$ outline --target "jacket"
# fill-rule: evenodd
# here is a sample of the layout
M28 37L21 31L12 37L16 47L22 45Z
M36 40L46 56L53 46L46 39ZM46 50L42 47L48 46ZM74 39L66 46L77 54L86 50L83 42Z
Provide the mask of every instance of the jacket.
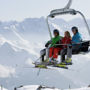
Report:
M80 43L82 40L81 34L80 33L76 33L72 38L72 44L75 43Z
M45 47L48 47L50 44L50 47L56 47L55 43L56 44L60 44L61 40L62 40L62 36L58 36L51 39L51 40L46 43Z
M63 43L61 44L71 44L71 38L64 37L61 42ZM67 45L62 45L63 48L67 48Z

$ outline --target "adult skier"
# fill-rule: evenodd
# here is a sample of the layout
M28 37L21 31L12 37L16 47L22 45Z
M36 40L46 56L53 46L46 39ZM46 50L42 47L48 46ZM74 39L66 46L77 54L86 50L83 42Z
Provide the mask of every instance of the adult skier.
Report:
M78 28L76 27L72 27L73 36L72 39L72 45L68 45L67 49L62 49L61 52L61 62L62 60L61 65L63 63L67 63L68 64L72 63L72 58L71 60L72 56L72 52L78 52L80 50L81 44L80 43L82 40L81 34L78 32ZM65 60L65 56L67 53L67 58Z

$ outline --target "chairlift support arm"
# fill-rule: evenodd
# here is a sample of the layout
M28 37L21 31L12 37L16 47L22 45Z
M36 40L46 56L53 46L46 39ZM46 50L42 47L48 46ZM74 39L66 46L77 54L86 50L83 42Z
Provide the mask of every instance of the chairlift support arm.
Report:
M51 39L52 37L52 36L49 24L49 18L54 18L56 16L69 14L72 15L80 14L81 15L83 19L87 30L88 30L89 35L90 37L90 29L86 20L85 16L83 15L84 14L79 11L77 11L73 9L55 9L57 10L52 10L50 14L51 15L48 15L46 20L47 22L49 32L50 36Z
M69 0L69 1L65 7L61 9L56 9L51 11L50 14L51 15L48 15L46 20L48 28L49 34L50 34L50 38L52 38L52 36L49 23L49 18L51 17L52 18L56 17L55 16L68 14L73 15L80 14L82 17L84 21L86 27L88 31L90 37L90 29L85 17L86 16L82 15L84 14L79 11L73 10L75 9L70 9L71 3L72 5L72 0Z

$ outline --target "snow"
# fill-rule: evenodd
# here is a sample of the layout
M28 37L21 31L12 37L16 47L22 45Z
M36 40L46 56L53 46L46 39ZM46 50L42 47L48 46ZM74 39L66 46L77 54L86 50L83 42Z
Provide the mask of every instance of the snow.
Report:
M86 87L82 87L84 88L72 89L69 90L90 90L90 88Z
M16 90L36 90L41 86L39 85L28 85L30 86L25 86L19 89ZM54 89L47 87L45 89L45 85L44 87L43 85L44 88L40 89L41 90L59 90L61 89L52 88Z
M4 88L3 88L3 90L9 90Z
M20 88L17 88L17 90L36 90L41 86L39 85L27 85L29 86L24 86ZM65 90L90 90L90 88L88 87L81 87L83 88L70 89L62 89ZM53 88L48 87L47 89L47 87L43 86L44 87L46 88L39 89L42 90L62 90L60 89L55 88L51 87Z
M0 86L0 90L9 90L5 88L1 86Z
M0 65L0 78L3 78L10 77L10 76L15 74L15 69L14 68L2 65Z
M90 65L90 53L84 55L80 54L81 55L74 55L72 58L73 62L73 66L69 66L69 70L60 69L56 68L52 68L48 70L42 69L41 70L39 75L38 76L39 69L33 68L34 67L32 63L38 59L40 50L44 48L44 44L50 39L47 28L46 23L44 18L43 17L41 18L28 18L21 22L2 22L0 25L0 84L1 84L6 88L10 90L13 90L14 87L22 85L26 88L25 90L29 89L30 90L31 85L46 85L44 86L55 87L61 89L65 89L69 88L70 85L72 89L73 88L79 88L88 86L90 83L90 77L89 79L90 73L90 69L89 71ZM68 22L61 19L56 19L53 21L50 21L51 27L52 31L55 28L59 29L61 35L64 35L64 31L69 30L70 30L73 25L78 25L76 24L78 21L76 20L79 20L79 27L80 25L79 30L83 36L84 39L87 40L89 38L88 33L83 25L83 27L81 26L82 24L81 19L75 19L75 23L74 21L74 20ZM88 20L88 21L90 25L90 20ZM51 24L51 22L52 22L54 23ZM57 24L57 25L55 24L56 22ZM33 87L35 88L37 86ZM60 56L58 59L59 60ZM25 85L30 85L28 86ZM81 90L83 90L82 88Z

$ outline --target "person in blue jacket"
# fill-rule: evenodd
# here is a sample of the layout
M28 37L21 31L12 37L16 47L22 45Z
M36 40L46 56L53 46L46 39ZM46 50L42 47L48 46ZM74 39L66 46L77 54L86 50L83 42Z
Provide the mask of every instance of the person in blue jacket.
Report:
M82 40L81 34L78 32L78 28L76 27L72 27L72 31L74 35L72 38L72 44L77 44L81 42Z
M72 45L68 45L68 47L66 51L63 49L61 52L61 56L64 62L61 62L61 64L65 63L69 64L67 63L72 63L72 58L71 60L72 56L72 52L78 52L80 50L81 44L80 43L82 40L81 34L79 32L77 27L72 27L72 31L73 35L72 40ZM65 56L67 53L67 59L65 61Z

